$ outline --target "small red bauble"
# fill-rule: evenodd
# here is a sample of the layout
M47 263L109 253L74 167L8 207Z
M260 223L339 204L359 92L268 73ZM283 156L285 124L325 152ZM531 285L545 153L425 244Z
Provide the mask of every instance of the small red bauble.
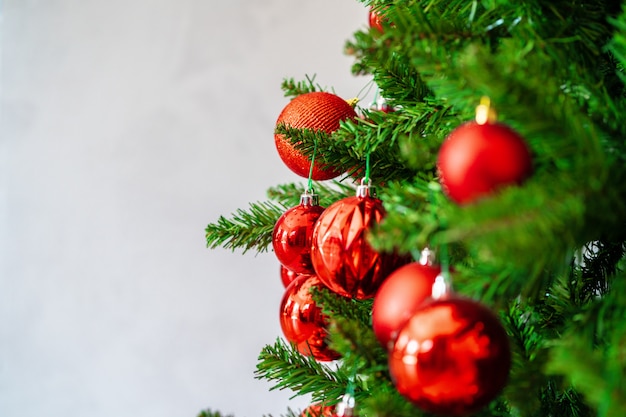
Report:
M399 268L390 274L377 291L374 300L372 310L372 324L375 335L382 345L389 348L395 340L398 332L406 322L426 299L430 299L435 278L441 273L441 266L425 265L414 262Z
M434 300L424 305L403 326L389 355L389 371L398 392L420 408L431 413L454 416L463 416L477 411L495 398L506 384L511 362L511 357L507 334L495 315L484 306L471 300L456 298Z
M281 281L284 287L287 288L289 284L297 278L301 276L309 276L312 274L299 274L292 271L288 269L282 265L280 265L280 273Z
M460 204L470 203L478 199L492 194L499 189L509 185L520 184L532 173L532 161L530 152L523 138L511 128L501 123L484 123L468 122L455 129L443 143L439 152L437 164L444 192L454 201Z
M282 111L279 116L276 123L299 129L309 129L331 133L338 129L342 120L354 118L358 115L350 104L338 96L327 92L312 92L303 94L292 99ZM281 158L288 168L298 175L305 178L309 177L311 163L310 159L295 148L285 136L275 133L275 144ZM312 174L312 180L326 180L334 178L343 173L332 167L324 166L315 161Z
M369 15L369 25L370 27L375 29L382 33L384 32L382 24L383 19L378 12L377 12L371 7L370 6Z
M276 256L282 265L294 272L300 274L313 274L314 270L311 261L310 251L313 228L318 218L324 210L323 206L318 205L317 195L305 193L301 198L300 204L287 210L278 220L275 225L273 230L272 241L274 251Z
M312 356L319 361L330 361L340 358L339 354L329 348L326 340L327 334L327 319L312 298L311 289L322 285L317 277L313 276L299 276L287 287L283 296L280 307L280 324L284 335L287 340L295 345L300 353L306 356Z
M361 299L371 298L388 274L407 261L393 254L381 253L374 250L367 241L367 231L379 223L386 213L381 200L370 195L370 186L360 185L355 196L342 199L329 206L319 218L314 228L312 242L311 258L317 277L332 291L343 296Z

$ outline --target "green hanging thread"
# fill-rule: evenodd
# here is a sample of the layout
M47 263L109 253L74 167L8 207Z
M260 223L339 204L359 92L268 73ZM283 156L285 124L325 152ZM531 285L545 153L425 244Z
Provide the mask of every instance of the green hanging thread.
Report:
M364 180L365 184L369 184L370 178L371 169L370 162L370 147L368 142L366 150L366 166Z
M309 173L307 188L307 193L312 193L314 192L313 187L313 182L312 178L315 160L315 158L317 150L317 140L315 140L314 143L314 147L311 159L311 163Z

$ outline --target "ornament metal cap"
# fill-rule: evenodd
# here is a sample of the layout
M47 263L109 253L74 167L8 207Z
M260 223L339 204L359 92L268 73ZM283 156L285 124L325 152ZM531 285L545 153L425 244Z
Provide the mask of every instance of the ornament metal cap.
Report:
M488 96L481 97L480 103L476 108L475 115L475 119L477 124L482 125L489 123L495 123L497 120L497 114L495 110L491 105L491 101Z
M353 416L354 409L355 405L355 398L350 393L346 393L342 398L342 399L337 405L335 411L335 415L339 417L348 417Z
M419 264L431 266L434 263L435 259L435 254L427 245L420 253Z
M300 203L301 205L310 206L319 205L319 195L315 194L313 189L307 189L303 194L302 192L300 199Z
M376 197L376 191L375 187L371 185L371 181L364 178L361 181L360 185L357 187L356 192L356 196L360 198L371 197Z
M451 289L450 285L449 280L445 278L444 274L439 273L435 279L432 288L432 298L436 300L446 298L449 293Z

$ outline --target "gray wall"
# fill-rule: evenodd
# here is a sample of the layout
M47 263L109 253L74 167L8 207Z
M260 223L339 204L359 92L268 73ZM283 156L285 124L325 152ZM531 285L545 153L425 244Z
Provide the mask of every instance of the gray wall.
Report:
M257 255L205 249L204 226L254 201L263 200L268 186L302 180L290 173L277 156L273 142L274 123L286 101L279 86L283 77L317 74L317 80L347 98L357 96L368 80L349 74L353 59L343 54L344 41L367 24L367 10L355 0L232 0L228 1L204 0L7 0L2 7L2 134L0 144L0 417L60 417L193 416L206 406L249 417L306 406L306 398L288 402L289 392L268 392L269 384L253 378L258 352L281 335L276 313L283 291L273 253Z

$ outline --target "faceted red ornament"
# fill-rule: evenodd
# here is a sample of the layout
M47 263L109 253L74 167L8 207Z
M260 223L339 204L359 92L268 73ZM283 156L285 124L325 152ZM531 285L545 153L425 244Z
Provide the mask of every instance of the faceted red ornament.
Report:
M362 185L357 189L357 196L344 198L330 205L319 218L313 232L311 258L317 275L324 285L334 292L343 296L361 299L371 298L388 274L401 265L407 263L405 259L393 254L376 252L367 241L367 233L371 228L379 223L386 213L381 200L370 195L370 187Z
M313 274L314 270L311 261L311 241L313 232L313 228L318 218L325 209L318 204L317 195L306 193L301 196L300 204L287 210L277 221L273 230L272 241L274 252L281 264L290 270L298 274Z
M530 152L523 138L511 128L501 123L484 123L468 122L455 129L442 144L439 152L437 164L444 192L454 201L460 204L470 203L482 197L489 196L499 189L509 185L520 184L532 173L532 161Z
M398 332L404 324L415 312L425 300L430 299L435 278L442 272L440 266L430 265L424 265L417 262L413 262L399 268L390 274L377 291L374 300L372 310L372 324L374 332L377 338L384 347L390 348L395 340Z
M279 115L276 124L284 124L292 128L316 130L331 133L338 129L342 120L354 118L358 115L350 104L338 96L327 92L311 92L296 97L289 102ZM308 178L309 176L311 162L309 158L296 149L287 138L279 134L275 134L275 142L279 155L288 168L301 177ZM332 167L324 166L316 161L313 168L312 180L326 180L334 178L343 172Z
M511 363L511 357L507 334L495 315L484 306L471 300L456 298L443 298L426 304L409 319L400 331L389 357L390 374L398 392L423 410L437 414L455 416L464 416L478 410L495 398L506 384Z
M326 339L327 335L327 319L322 313L321 308L316 305L310 292L313 287L318 287L322 285L317 277L313 276L298 276L286 289L280 307L280 324L285 338L296 345L299 352L306 356L312 356L319 361L330 361L340 358L339 354L328 347Z

